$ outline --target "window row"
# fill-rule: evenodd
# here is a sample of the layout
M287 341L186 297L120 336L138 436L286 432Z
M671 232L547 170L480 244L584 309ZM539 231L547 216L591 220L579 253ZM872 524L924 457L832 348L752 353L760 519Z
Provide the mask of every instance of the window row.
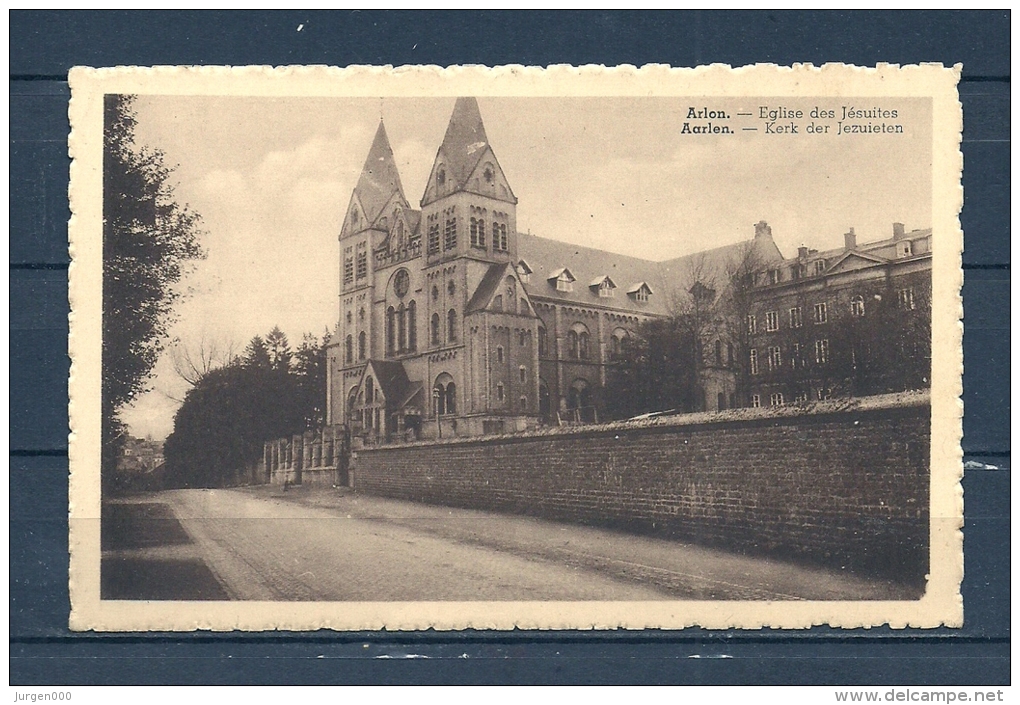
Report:
M415 351L417 347L416 302L411 300L406 307L402 304L395 308L391 306L386 310L386 350L387 356Z
M769 406L783 406L786 402L785 397L782 392L777 392L769 394ZM817 388L815 392L816 397L819 401L831 399L831 388ZM806 403L809 399L809 393L805 391L798 391L794 396L793 403ZM759 409L762 405L762 395L754 393L751 397L751 407Z
M775 310L765 312L765 332L777 332L780 328L780 312ZM801 306L788 308L788 319L790 328L799 328L803 326L803 311ZM827 322L827 304L824 302L813 305L813 323L818 324L823 324ZM860 316L864 315L864 306L863 297L857 296L851 300L851 314ZM748 315L746 321L748 333L752 335L758 333L757 317L753 315Z
M434 313L431 318L430 325L430 341L433 346L437 346L441 344L442 340L441 321L439 313ZM448 309L447 316L446 341L450 343L457 341L457 313L455 309Z
M783 355L781 346L769 346L765 352L765 364L768 370L779 370L783 364ZM814 347L815 364L826 364L830 358L829 340L825 339L815 340ZM792 367L806 367L806 360L802 354L799 342L792 345L790 363ZM752 348L749 352L749 368L752 375L758 375L762 368L759 351Z
M346 285L353 283L354 279L361 280L366 278L368 274L368 267L367 252L359 246L359 250L354 257L345 254L343 269L343 283Z
M912 288L897 290L897 303L900 308L906 310L915 310L914 292ZM863 295L854 295L849 302L849 312L854 317L864 317L866 313L866 302ZM780 330L780 311L774 310L765 312L765 332L774 332ZM789 328L799 328L803 326L803 315L802 306L788 309ZM813 305L813 323L818 324L823 324L827 322L827 304L823 302ZM747 320L748 333L753 335L757 333L757 320L755 315L748 315Z
M365 360L367 355L367 334L363 331L358 334L357 343L357 359L361 361ZM354 353L354 339L352 335L347 335L345 341L345 355L344 353L345 364L352 364L355 358Z

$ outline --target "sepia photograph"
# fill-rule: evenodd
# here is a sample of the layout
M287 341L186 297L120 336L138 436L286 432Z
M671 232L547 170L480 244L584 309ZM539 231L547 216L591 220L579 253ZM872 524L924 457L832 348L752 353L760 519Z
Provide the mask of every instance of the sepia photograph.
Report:
M76 69L72 72L71 623L73 629L643 628L959 625L962 566L960 275L958 72L940 67L759 67L748 69L439 70Z

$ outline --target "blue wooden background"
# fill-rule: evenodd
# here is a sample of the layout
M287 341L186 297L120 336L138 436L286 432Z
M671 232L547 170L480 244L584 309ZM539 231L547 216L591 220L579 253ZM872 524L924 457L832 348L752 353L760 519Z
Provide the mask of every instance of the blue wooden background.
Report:
M158 683L864 683L991 684L1009 682L1009 374L1009 173L1010 51L1009 12L520 12L101 12L11 11L10 16L10 684ZM965 449L968 459L999 468L966 472L965 626L961 629L756 632L512 633L224 634L144 635L76 634L67 631L67 234L67 70L73 65L172 64L579 64L827 63L964 63L960 94L964 106L965 356ZM403 659L406 654L426 654L430 659Z

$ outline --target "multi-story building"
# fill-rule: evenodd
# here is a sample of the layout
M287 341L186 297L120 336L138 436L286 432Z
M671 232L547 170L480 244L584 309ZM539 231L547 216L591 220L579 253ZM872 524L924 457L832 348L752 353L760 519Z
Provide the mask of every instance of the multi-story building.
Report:
M852 228L844 235L844 247L820 252L801 247L796 257L762 268L754 275L742 333L747 350L743 372L750 406L765 406L842 396L857 396L930 386L931 348L931 229L907 231L902 223L894 223L892 238L860 245Z
M752 240L660 263L517 232L517 200L488 140L476 100L472 98L458 99L417 209L407 201L384 127L381 122L340 229L340 319L328 349L328 424L349 424L356 434L370 439L482 434L520 430L539 424L598 420L602 416L607 375L625 340L643 321L667 315L681 305L714 304L725 295L727 271L740 256L753 251L758 262L777 262L782 259L765 225ZM702 408L734 406L739 363L718 312L706 317L704 331L715 338L703 350L705 363L700 371Z

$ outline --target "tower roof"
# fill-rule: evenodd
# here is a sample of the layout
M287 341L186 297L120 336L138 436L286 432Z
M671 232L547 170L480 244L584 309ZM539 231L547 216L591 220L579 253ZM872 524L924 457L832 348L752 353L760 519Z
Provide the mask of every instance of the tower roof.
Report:
M398 171L383 122L381 119L355 191L365 211L366 218L370 224L375 221L394 193L398 193L404 200L404 194Z
M472 97L462 97L457 99L441 148L447 160L448 177L452 177L458 186L463 186L478 163L488 143L487 137L476 99Z

